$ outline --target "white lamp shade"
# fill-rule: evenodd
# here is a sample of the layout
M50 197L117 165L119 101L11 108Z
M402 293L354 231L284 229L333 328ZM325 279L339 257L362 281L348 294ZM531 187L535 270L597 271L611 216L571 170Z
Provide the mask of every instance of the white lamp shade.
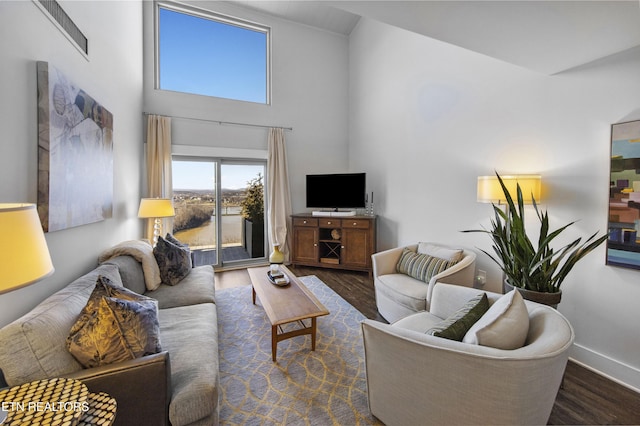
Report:
M175 216L175 212L172 201L166 198L142 198L140 204L138 214L138 218L150 218L171 217Z
M0 204L0 294L31 284L53 273L54 269L35 204L6 203L8 204Z
M501 176L502 179L512 199L517 203L517 185L520 185L524 202L528 204L532 204L532 196L538 203L541 199L541 175L514 175L512 176ZM477 184L477 201L485 203L494 203L501 204L506 202L506 198L497 176L479 176Z

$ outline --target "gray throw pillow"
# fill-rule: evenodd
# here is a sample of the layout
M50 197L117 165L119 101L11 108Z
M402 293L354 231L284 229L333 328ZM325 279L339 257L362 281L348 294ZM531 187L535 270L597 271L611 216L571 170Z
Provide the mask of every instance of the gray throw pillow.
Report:
M188 246L180 243L176 244L165 238L159 237L157 244L153 251L155 257L160 271L161 278L163 283L169 285L176 285L191 272L192 267L190 250ZM170 238L175 240L173 237Z
M169 233L167 233L164 239L174 244L179 246L188 248L190 246L189 245L178 240L171 234Z
M472 326L464 337L462 342L476 344L507 350L511 350L519 348L525 344L529 328L529 313L526 305L519 291L514 289L497 300L481 318Z

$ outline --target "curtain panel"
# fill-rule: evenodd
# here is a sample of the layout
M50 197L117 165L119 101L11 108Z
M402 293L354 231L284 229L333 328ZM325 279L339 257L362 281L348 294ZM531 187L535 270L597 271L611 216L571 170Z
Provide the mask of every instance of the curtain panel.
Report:
M290 236L288 232L290 228L290 217L292 213L290 194L290 190L286 152L284 129L280 128L271 128L269 132L267 166L268 170L267 191L268 209L267 213L268 221L268 231L270 243L270 247L269 252L273 251L273 246L276 245L280 246L280 251L284 254L285 264L290 260L289 242Z
M147 123L146 158L147 180L147 198L167 198L172 199L173 195L172 186L172 168L171 145L171 118L154 115L148 115ZM152 218L147 220L144 236L151 241L153 240L153 233L154 219ZM172 232L173 218L162 218L162 233Z

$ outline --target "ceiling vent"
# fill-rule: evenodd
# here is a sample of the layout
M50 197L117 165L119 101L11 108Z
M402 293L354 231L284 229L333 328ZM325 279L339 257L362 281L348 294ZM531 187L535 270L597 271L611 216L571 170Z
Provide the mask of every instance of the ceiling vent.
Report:
M88 39L80 30L67 14L56 0L36 0L48 13L53 20L57 23L59 27L78 47L81 51L88 55Z

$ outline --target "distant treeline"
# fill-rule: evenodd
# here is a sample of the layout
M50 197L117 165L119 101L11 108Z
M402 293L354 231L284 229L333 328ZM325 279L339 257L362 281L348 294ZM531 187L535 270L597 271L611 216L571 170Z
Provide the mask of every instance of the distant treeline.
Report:
M213 213L213 206L211 205L183 204L181 208L177 209L173 227L174 231L175 232L200 226L211 220Z

